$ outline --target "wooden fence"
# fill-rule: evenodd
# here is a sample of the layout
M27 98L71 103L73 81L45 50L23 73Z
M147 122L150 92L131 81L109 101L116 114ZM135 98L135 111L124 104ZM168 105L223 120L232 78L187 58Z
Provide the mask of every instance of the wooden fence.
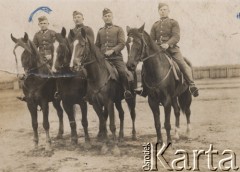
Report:
M200 67L194 67L193 70L193 75L195 80L200 79L212 79L223 78L227 78L240 77L240 65L225 65L223 66L218 66ZM141 81L141 72L139 71L137 71L138 79L138 81Z

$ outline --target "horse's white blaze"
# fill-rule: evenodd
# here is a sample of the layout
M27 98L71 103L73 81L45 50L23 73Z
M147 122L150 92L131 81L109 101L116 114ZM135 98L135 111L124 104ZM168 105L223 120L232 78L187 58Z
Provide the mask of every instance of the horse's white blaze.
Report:
M54 55L53 60L52 71L56 71L55 66L55 65L57 58L57 48L59 45L60 44L56 41L55 40L54 47L55 47L54 50Z
M132 37L128 37L130 38L130 42L129 43L130 49L131 49L133 42L133 38Z
M70 63L70 67L73 67L74 55L75 55L76 47L76 45L80 42L77 40L75 40L73 44L73 51Z

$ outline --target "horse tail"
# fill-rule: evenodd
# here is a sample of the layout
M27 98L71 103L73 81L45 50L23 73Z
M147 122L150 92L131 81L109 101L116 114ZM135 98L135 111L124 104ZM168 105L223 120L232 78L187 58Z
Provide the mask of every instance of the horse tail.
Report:
M190 92L188 88L180 95L179 94L178 100L180 107L180 109L183 113L184 114L188 113L190 110L190 106L192 101L192 97Z

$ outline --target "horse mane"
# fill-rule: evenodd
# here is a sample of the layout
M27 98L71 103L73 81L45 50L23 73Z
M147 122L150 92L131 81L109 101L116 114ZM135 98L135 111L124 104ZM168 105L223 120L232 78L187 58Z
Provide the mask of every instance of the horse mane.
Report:
M149 44L152 49L157 52L161 50L160 49L158 45L157 46L156 42L153 41L149 34L145 31L144 30L144 34L147 39L145 40L148 41Z
M42 69L48 73L50 72L50 70L47 66L45 62L43 60L35 44L30 40L29 41L30 47L33 51L33 54L37 57L33 57L36 58L33 60L36 60L37 66L37 67L42 66L42 67L40 68L45 67Z
M88 34L86 37L88 41L90 47L90 51L93 56L98 63L103 66L105 66L105 57L104 55L100 50L91 40L91 38L90 40Z
M159 54L159 56L161 60L165 60L167 59L163 57L165 56L162 54L164 54L158 45L157 44L150 36L145 30L144 32L145 39L148 43L150 48L151 49L155 52L160 52L159 51L163 53L160 53Z

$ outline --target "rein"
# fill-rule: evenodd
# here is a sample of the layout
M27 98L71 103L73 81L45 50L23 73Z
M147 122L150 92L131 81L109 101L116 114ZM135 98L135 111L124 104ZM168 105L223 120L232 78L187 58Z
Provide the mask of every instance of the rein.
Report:
M163 79L159 81L156 85L152 86L151 86L145 82L146 86L151 89L158 89L162 84L168 77L169 76L172 69L173 69L173 65L168 58L168 57L165 56L165 59L166 57L170 65L170 68L169 68L167 73ZM146 56L148 57L143 58L144 54L143 56L144 48L147 48L148 46L144 38L143 33L142 35L142 40L144 44L142 47L142 53L140 61L144 62L145 61L153 57L154 57L160 53L162 51L159 51L153 54Z

